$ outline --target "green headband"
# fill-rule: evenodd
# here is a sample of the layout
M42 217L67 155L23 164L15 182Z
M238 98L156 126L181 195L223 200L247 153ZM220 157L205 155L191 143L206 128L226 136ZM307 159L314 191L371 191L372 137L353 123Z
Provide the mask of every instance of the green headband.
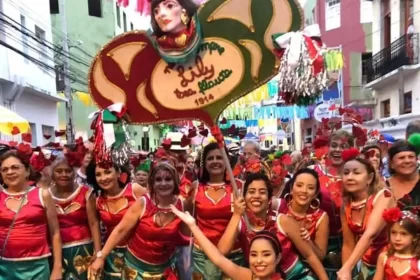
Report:
M151 168L151 162L150 160L146 160L143 162L138 166L137 165L136 172L139 171L149 172Z

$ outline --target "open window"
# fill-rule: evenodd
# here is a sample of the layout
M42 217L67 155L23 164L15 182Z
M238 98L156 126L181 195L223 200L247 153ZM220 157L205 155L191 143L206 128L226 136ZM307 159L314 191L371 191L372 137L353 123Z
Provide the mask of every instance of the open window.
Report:
M101 0L88 0L88 11L90 16L97 17L101 18L102 16L102 9Z

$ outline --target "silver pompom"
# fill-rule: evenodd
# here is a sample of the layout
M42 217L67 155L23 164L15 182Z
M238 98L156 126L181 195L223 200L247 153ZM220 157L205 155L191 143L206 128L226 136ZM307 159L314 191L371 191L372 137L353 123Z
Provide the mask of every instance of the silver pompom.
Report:
M131 145L130 140L130 136L127 127L126 122L123 120L121 124L124 132L124 136L125 138L124 142L117 147L113 147L111 154L112 162L118 165L119 166L123 166L129 164L131 155L134 153L133 147Z

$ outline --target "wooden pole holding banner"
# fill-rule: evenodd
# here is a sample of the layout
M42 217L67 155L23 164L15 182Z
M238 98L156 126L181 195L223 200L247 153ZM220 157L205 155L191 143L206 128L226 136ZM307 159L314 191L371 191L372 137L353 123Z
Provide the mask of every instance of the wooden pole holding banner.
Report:
M235 180L234 181L234 176L230 163L228 156L224 147L222 148L220 148L221 153L226 166L226 170L228 175L231 180L230 182L234 191L236 199L237 198L240 196L241 196L241 192L239 190ZM243 216L245 218L244 219L247 229L250 229L250 225L249 220L245 212Z

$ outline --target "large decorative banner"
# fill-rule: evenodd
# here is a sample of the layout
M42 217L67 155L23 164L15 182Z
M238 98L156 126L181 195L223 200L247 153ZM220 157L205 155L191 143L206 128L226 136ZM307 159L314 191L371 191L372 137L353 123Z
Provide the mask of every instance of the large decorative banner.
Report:
M210 125L214 125L219 115L230 103L256 89L278 74L281 57L273 38L281 34L300 29L303 21L302 11L297 1L293 0L210 0L198 8L189 0L164 0L152 2L152 22L153 32L132 31L117 37L107 44L96 56L89 73L89 82L90 92L94 100L101 109L116 103L123 103L127 108L127 114L130 122L138 124L149 124L191 119L199 119ZM168 4L172 5L173 13L164 13Z

